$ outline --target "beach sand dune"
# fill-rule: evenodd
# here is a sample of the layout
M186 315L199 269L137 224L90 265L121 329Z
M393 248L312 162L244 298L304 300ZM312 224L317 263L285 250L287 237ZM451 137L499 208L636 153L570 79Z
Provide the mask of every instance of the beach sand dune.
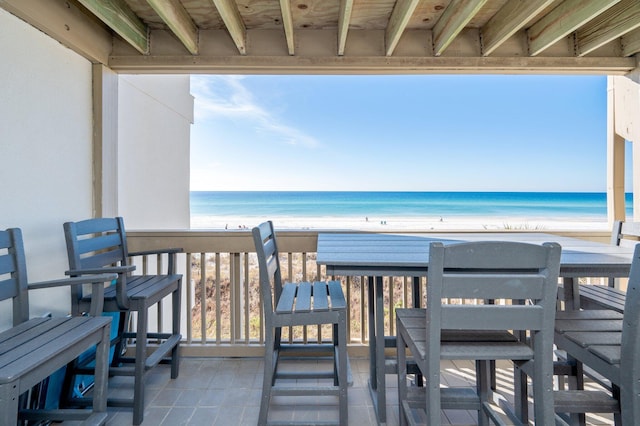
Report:
M448 231L452 230L489 231L513 230L550 231L570 230L583 231L609 231L610 228L606 221L598 222L589 219L571 218L560 218L552 220L547 218L499 217L471 217L467 216L451 217L426 217L422 218L410 217L296 217L283 216L265 217L210 216L193 216L191 220L191 228L196 229L226 229L230 230L249 229L266 220L272 220L276 229L307 229L312 230L335 229L377 231L399 230L404 231Z

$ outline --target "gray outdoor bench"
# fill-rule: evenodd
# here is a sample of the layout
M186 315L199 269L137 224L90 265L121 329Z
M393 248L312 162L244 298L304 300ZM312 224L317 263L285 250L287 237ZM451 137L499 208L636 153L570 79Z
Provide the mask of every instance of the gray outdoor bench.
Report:
M12 299L13 327L0 332L0 425L17 425L19 420L49 420L53 421L84 420L84 424L99 425L104 423L107 417L106 404L109 340L111 318L93 315L102 312L101 294L105 283L116 278L117 274L104 274L28 284L21 231L15 228L0 232L0 302ZM96 347L95 385L92 400L93 410L82 409L38 410L24 408L22 403L29 390L88 350ZM92 283L94 291L99 295L91 309L92 316L70 316L56 318L44 317L29 319L28 290L79 285Z

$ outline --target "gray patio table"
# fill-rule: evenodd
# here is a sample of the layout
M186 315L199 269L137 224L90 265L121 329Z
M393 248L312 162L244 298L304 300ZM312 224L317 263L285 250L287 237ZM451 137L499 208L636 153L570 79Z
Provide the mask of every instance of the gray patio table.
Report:
M541 244L545 242L558 242L562 247L560 275L563 279L565 309L574 309L579 307L578 277L628 276L633 252L633 248L617 246L539 232L479 232L475 233L463 232L410 234L352 232L354 233L319 233L317 247L317 263L325 266L327 276L366 276L368 280L368 312L369 332L370 373L369 387L379 424L386 424L386 393L385 374L395 374L396 366L393 361L385 360L384 347L395 347L395 337L384 335L384 315L376 315L384 311L382 286L384 276L413 277L414 289L419 285L419 279L427 275L430 242L438 241L446 243L477 241L515 241ZM414 291L414 307L420 307L419 291Z

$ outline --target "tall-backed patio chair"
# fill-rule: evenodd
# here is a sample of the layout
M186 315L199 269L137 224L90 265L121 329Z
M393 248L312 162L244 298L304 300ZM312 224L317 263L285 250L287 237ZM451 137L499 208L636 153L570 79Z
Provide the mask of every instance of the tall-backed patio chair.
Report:
M115 273L34 283L28 283L26 263L21 231L17 228L0 231L0 301L12 300L13 327L0 333L0 425L13 425L28 420L52 421L85 420L87 424L103 424L107 417L106 408L110 318L93 316L53 318L45 317L29 319L29 290L67 286L79 287L90 283L98 296L90 311L93 315L101 314L101 294L105 283L115 278ZM93 410L34 410L20 409L21 400L28 390L75 359L83 353L96 347L95 366L95 384L92 401Z
M623 313L607 310L558 312L555 327L555 339L557 346L573 358L609 381L611 385L611 393L586 390L559 391L556 396L556 411L563 413L613 412L615 424L630 425L640 424L640 347L640 244L636 244L634 252Z
M490 361L511 360L516 368L524 371L532 378L536 424L554 424L552 379L553 369L553 329L561 247L555 243L539 245L511 242L476 242L447 245L435 242L430 245L427 285L427 309L420 310L425 314L417 317L412 309L397 309L397 337L400 423L438 425L441 421L441 409L466 410L478 410L478 424L487 425L490 418L499 425L500 419L490 403ZM440 373L440 359L473 360L476 364L476 388L441 388ZM425 388L408 387L406 375L406 348L411 351L414 360L425 378ZM444 304L444 298L471 299L479 304ZM506 304L483 303L495 299L506 299Z
M623 312L625 303L625 293L615 286L615 277L608 277L608 286L593 284L583 284L579 286L579 292L580 296L579 307L585 309L610 309L619 312ZM613 227L611 237L611 244L616 246L633 247L640 241L640 222L622 221L615 221Z
M118 334L110 343L114 348L110 371L110 375L134 376L134 392L132 400L109 399L108 405L133 407L133 424L139 424L143 421L144 407L144 374L160 362L171 364L171 378L177 378L179 371L180 314L182 276L175 273L175 258L180 249L164 250L132 253L128 251L124 223L121 217L114 218L99 218L65 223L64 228L70 269L67 273L73 276L97 273L116 272L118 277L114 284L104 290L104 312L119 312ZM172 331L168 333L148 333L148 313L151 308L169 295L172 299ZM167 274L145 275L131 275L136 267L128 262L131 256L167 253L169 257ZM72 302L74 313L83 313L92 301L92 295L83 293L79 288L72 292ZM125 356L127 343L135 339L135 357ZM128 325L131 313L136 313L136 332L128 332ZM148 355L148 342L152 338L154 342L161 341L152 354Z
M334 395L339 398L339 421L335 424L348 425L347 389L350 373L347 354L346 325L347 318L346 301L339 281L290 283L282 283L278 248L272 222L268 221L252 229L259 265L259 279L264 313L265 343L264 376L258 425L267 425L269 407L272 396L279 395L291 396ZM295 326L326 325L331 325L333 329L333 341L315 344L303 343L286 343L281 341L283 327ZM317 358L319 354L324 357L330 356L333 360L333 367L331 371L320 371L305 364L307 369L295 371L291 369L284 371L279 370L280 364L291 357ZM276 383L280 379L312 379L311 384L305 387ZM333 379L333 385L325 385L317 379Z

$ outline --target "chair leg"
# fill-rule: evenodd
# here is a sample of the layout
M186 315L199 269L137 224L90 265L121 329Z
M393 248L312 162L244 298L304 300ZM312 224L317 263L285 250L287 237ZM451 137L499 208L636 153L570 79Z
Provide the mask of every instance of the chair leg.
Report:
M107 412L107 389L110 340L110 331L108 328L104 328L101 342L96 346L96 356L95 373L94 378L95 382L93 398L93 412Z
M338 387L341 383L339 377L339 370L340 360L338 355L340 350L339 335L339 329L338 324L333 324L332 328L333 330L332 337L332 341L334 346L333 357L334 362L333 365L333 385Z
M133 424L138 425L142 423L144 415L144 378L146 357L147 329L148 307L145 306L137 312L137 321L136 344L135 358L134 381L133 416Z
M528 383L527 374L521 370L518 363L514 363L513 375L514 385L514 407L515 415L523 424L527 424L529 419L528 404Z
M569 376L567 379L568 388L571 390L584 390L584 370L582 362L575 359L568 354L567 355L567 361L575 363L575 376ZM570 413L570 423L573 425L582 425L582 426L586 424L586 413Z
M347 368L347 355L346 326L346 311L342 311L339 315L339 323L337 327L338 331L338 371L340 410L340 425L348 425L348 391Z
M175 335L180 334L180 323L181 297L182 279L179 279L178 287L172 294L172 334ZM171 379L176 379L179 374L180 357L179 350L179 343L173 347L171 354Z
M618 400L619 402L620 400L620 387L617 385L612 385L612 396ZM622 424L622 413L614 413L614 425L617 426L621 426Z
M270 403L271 391L274 379L274 354L275 350L274 345L273 328L267 327L267 335L265 339L264 373L260 409L259 413L258 426L267 425L268 411Z
M552 346L551 342L545 342L541 335L533 335L539 338L534 340L534 356L532 384L533 390L535 423L543 425L555 423L554 399L553 388L553 371Z
M126 350L127 345L127 341L121 336L128 331L129 324L130 314L127 310L126 312L120 312L117 316L117 324L116 343L112 346L114 347L113 356L110 365L113 367L119 367L122 361L121 361L123 354Z
M491 362L484 360L476 360L476 388L482 405L489 401L490 388L492 380ZM489 426L489 418L482 406L478 412L478 422L479 426Z
M407 386L406 379L407 381L406 350L404 339L402 333L398 327L397 332L397 355L398 383L398 400L399 426L406 426L407 422L404 411L403 403L407 398Z

